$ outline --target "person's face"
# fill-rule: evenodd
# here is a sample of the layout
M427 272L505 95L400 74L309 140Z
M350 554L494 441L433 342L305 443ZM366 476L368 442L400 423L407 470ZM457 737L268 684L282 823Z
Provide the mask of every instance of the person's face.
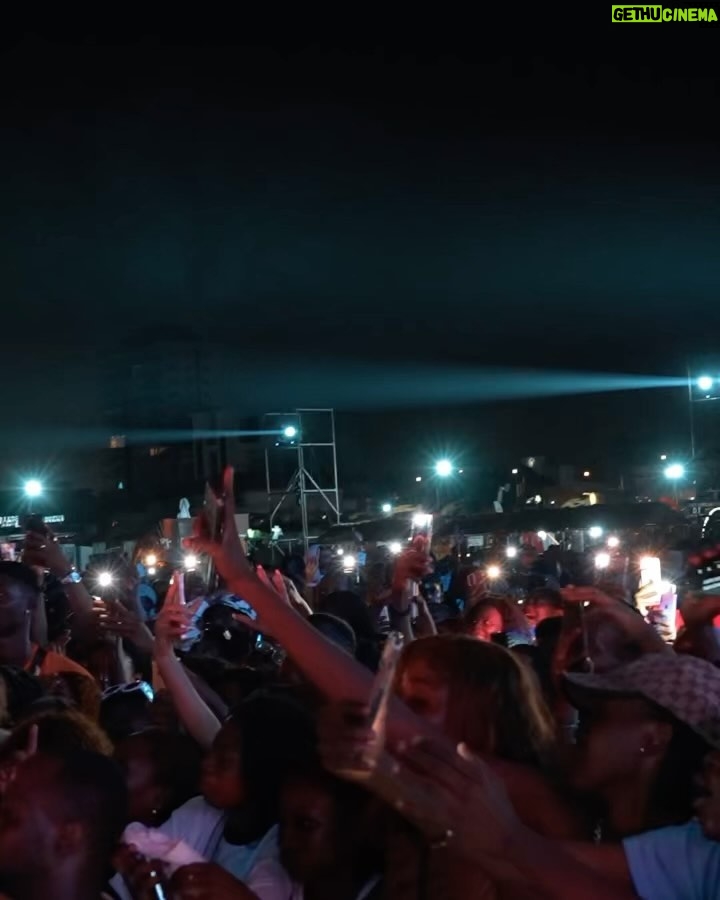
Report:
M283 865L294 880L302 883L315 874L328 868L336 862L333 836L335 832L335 804L333 798L318 786L299 782L288 786L282 791L279 830L280 856Z
M0 649L9 643L14 643L25 631L29 624L30 601L27 588L21 584L4 576L0 576Z
M115 757L125 771L129 797L129 822L139 822L148 826L157 825L157 813L162 809L164 802L162 791L157 784L155 768L144 745L140 742L131 739L118 746ZM172 760L168 760L168 765L172 764Z
M535 602L527 605L524 610L525 616L529 624L534 627L546 619L562 615L561 611L549 604L541 602Z
M429 666L425 660L419 659L412 661L405 666L401 676L398 688L399 695L414 712L429 722L439 727L444 728L447 713L449 690L446 680Z
M241 730L232 722L228 722L221 729L203 763L201 782L201 792L208 803L218 809L230 809L240 807L246 799L245 783L242 774Z
M666 739L670 738L671 726L654 721L647 706L642 700L629 698L597 698L580 711L575 757L571 773L571 780L575 788L582 791L598 791L639 778L644 765L651 761L659 732L667 730Z
M482 641L490 642L494 634L500 634L503 630L504 626L501 614L495 607L487 607L481 614L474 628L473 633L476 638Z
M15 879L23 879L39 867L53 870L55 861L58 833L58 825L51 812L52 792L46 789L50 786L50 764L39 756L19 766L15 779L11 782L0 806L0 879L13 883Z

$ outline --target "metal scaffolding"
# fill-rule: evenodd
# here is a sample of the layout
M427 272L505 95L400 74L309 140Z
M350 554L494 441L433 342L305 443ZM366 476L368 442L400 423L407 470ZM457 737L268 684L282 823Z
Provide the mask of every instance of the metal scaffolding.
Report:
M335 417L333 409L316 409L304 408L285 413L269 413L265 415L266 427L281 436L275 443L266 445L265 452L266 482L271 532L277 516L289 496L296 497L300 506L303 540L306 550L316 535L312 533L308 508L308 498L319 497L328 509L335 523L339 524L341 520L336 441ZM288 453L296 453L296 467L284 487L277 486L277 465L279 453L286 460ZM297 429L297 440L283 439L282 434L289 425ZM327 485L328 473L332 484Z

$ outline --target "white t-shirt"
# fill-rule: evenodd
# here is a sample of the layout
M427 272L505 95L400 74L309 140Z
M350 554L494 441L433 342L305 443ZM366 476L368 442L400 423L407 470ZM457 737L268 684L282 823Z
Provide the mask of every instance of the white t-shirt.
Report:
M699 822L694 820L681 826L675 826L644 833L624 840L623 846L635 889L642 900L720 900L720 843L710 840L704 836Z
M277 841L276 832L270 831L262 841L246 845L233 845L224 840L225 813L211 806L201 797L195 797L176 810L167 822L157 830L169 838L181 840L208 861L217 863L237 878L244 881L254 865L259 853L265 850L268 842ZM132 900L121 876L116 874L110 884L122 900Z

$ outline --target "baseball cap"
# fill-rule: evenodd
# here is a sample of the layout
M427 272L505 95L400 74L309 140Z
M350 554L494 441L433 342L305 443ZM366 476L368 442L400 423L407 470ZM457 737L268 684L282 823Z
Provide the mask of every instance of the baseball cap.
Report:
M713 747L720 749L720 670L707 661L692 656L660 652L645 654L638 659L604 673L595 674L577 673L566 673L564 677L568 697L578 707L584 706L593 695L642 697L669 713L692 730Z

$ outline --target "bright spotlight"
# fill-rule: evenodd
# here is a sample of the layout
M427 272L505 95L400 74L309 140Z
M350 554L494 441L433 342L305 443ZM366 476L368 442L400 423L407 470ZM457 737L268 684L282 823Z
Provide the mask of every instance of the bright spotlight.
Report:
M356 558L352 555L346 554L343 558L343 568L345 572L351 572L356 568L357 562Z
M188 570L193 570L197 568L198 564L198 558L193 554L189 554L184 557L183 565Z
M444 478L451 476L454 469L452 462L446 459L442 459L437 462L435 466L435 471L438 476Z
M113 576L111 572L105 571L98 574L98 582L99 586L105 588L110 586L113 582Z
M30 498L35 498L40 496L43 492L43 487L41 482L36 479L30 479L24 483L24 493Z
M157 556L153 553L149 553L145 558L145 562L146 566L151 567L156 566L157 562Z
M673 480L677 480L683 478L685 473L684 466L680 464L675 463L670 465L666 468L664 473L666 478Z
M596 539L601 537L603 533L602 527L598 526L592 526L589 530L589 534L591 538Z
M511 472L512 475L517 475L519 471L517 468L513 468Z
M422 476L416 476L415 480L417 484L418 483L422 482Z
M537 534L538 538L542 541L548 540L547 539L547 534L548 533L543 530L541 530L537 532Z
M343 548L338 548L336 552L338 556L343 557L345 552Z
M619 547L620 543L620 539L616 536L610 536L607 540L607 546L611 549L615 549Z
M154 567L149 567L147 571L149 576L155 576L156 574L156 568Z
M667 454L661 454L660 459L662 461L666 461L667 459Z
M283 436L288 439L293 439L297 436L298 432L296 426L290 425L283 428Z
M392 542L389 546L390 552L394 555L399 555L402 551L402 544L399 542Z
M714 383L713 378L707 375L702 375L697 380L697 385L698 389L704 392L710 391L712 388Z
M610 554L602 552L595 555L595 567L600 570L607 569L610 564Z
M505 551L508 559L513 559L517 557L518 551L516 547L512 546L508 546Z
M487 577L492 580L498 579L502 573L500 567L497 565L489 565L486 570Z
M589 478L591 476L591 472L589 470L585 470L583 473L583 477L585 478Z
M390 514L392 511L392 505L389 503L384 503L381 508L383 514Z

